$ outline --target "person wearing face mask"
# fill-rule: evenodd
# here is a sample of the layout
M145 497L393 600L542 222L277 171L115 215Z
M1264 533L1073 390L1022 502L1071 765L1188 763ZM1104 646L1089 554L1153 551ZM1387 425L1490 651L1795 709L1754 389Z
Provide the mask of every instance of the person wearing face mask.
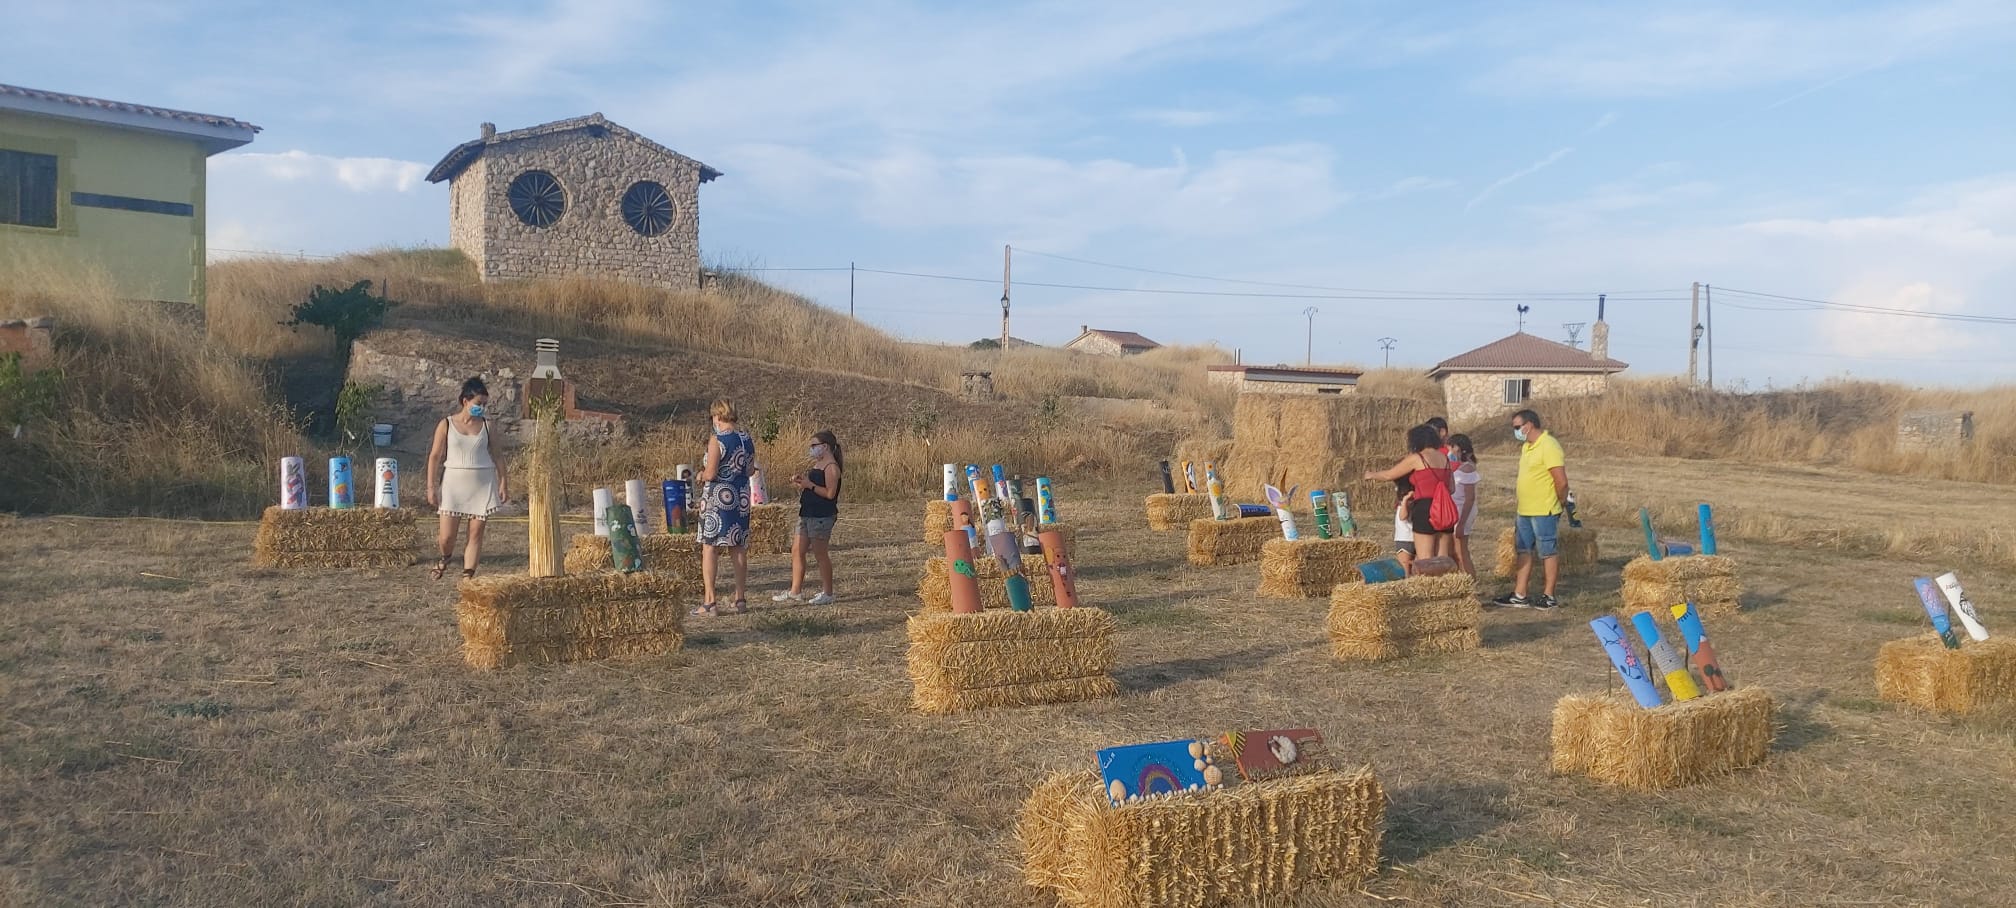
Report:
M1553 609L1558 604L1555 597L1558 572L1558 525L1569 491L1564 452L1557 440L1543 428L1539 415L1531 409L1517 411L1510 420L1514 436L1522 445L1516 481L1517 507L1514 531L1518 558L1513 593L1494 600L1494 604L1507 607ZM1536 554L1543 565L1544 593L1536 599L1528 599L1529 579Z
M807 471L792 477L792 485L801 490L799 519L794 537L791 588L772 597L775 603L804 601L814 606L834 603L830 539L838 514L844 456L836 437L831 431L823 430L812 435L809 451L810 466ZM817 560L821 591L806 601L802 596L808 557Z
M714 617L721 613L736 614L747 612L746 595L748 565L746 548L752 506L749 477L753 462L754 442L749 433L739 428L737 414L731 401L715 400L710 409L712 435L708 442L704 465L695 480L704 484L699 536L702 558L703 604L689 611L694 617ZM735 598L729 607L719 607L716 596L716 568L719 550L728 549L735 568Z
M1454 556L1460 569L1475 578L1476 571L1472 558L1469 538L1473 529L1477 513L1477 486L1481 479L1472 440L1466 434L1455 434L1447 437L1446 441L1453 470L1451 492L1458 509L1458 519L1452 534Z
M473 376L462 384L458 410L438 424L429 457L427 501L439 511L439 562L429 570L433 579L439 580L452 562L456 536L463 519L470 523L463 555L463 578L474 577L479 562L487 520L499 505L510 502L505 481L505 462L495 434L491 432L485 411L489 397L484 381Z

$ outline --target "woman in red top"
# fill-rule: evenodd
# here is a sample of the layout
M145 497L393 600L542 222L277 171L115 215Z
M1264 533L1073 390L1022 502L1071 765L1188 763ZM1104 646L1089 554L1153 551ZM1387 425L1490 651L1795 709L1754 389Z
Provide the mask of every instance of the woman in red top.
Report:
M1434 501L1453 482L1450 462L1442 450L1439 433L1434 427L1424 424L1410 429L1407 435L1409 453L1387 471L1366 473L1364 479L1390 482L1405 477L1409 479L1415 492L1413 499L1409 504L1409 516L1415 535L1419 558L1454 557L1452 527L1436 528L1429 517Z

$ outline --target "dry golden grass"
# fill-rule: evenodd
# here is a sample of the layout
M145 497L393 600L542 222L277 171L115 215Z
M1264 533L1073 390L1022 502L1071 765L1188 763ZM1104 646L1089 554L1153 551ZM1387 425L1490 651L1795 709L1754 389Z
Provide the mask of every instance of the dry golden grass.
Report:
M1348 668L1329 661L1321 611L1253 599L1254 568L1186 568L1180 539L1141 528L1139 487L1075 496L1083 595L1115 615L1118 698L936 719L911 711L904 644L918 552L915 502L848 508L836 538L840 609L759 606L750 616L688 623L685 649L667 656L477 673L461 664L452 583L427 581L423 570L336 572L305 579L244 564L254 526L39 517L0 524L0 587L12 608L0 634L0 904L490 904L712 906L832 905L855 901L1038 908L1055 902L1022 884L1014 831L1024 799L1051 772L1089 769L1097 747L1276 723L1322 729L1340 766L1372 765L1390 796L1382 873L1354 892L1315 894L1302 904L1996 905L2016 880L1999 856L2016 795L2016 726L2006 714L1947 719L1878 702L1870 668L1880 644L1923 627L1909 581L1941 563L1727 542L1746 567L1751 618L1709 625L1731 678L1772 691L1782 727L1766 765L1671 795L1619 792L1549 771L1551 709L1563 694L1606 691L1614 674L1584 624L1615 606L1621 556L1564 584L1562 613L1487 612L1478 652ZM1976 568L1962 574L1993 628L1996 604L2016 601L2016 574ZM485 573L523 569L525 526L496 522ZM755 566L756 590L778 590L787 568L775 561ZM1966 798L1936 796L1931 779L1966 779ZM1606 551L1628 551L1630 530L1604 528ZM1842 490L1877 494L1888 482L1863 480ZM1479 525L1502 526L1506 511L1494 505Z
M275 403L266 381L254 368L208 344L191 310L120 300L104 275L30 263L19 267L0 289L0 317L54 316L58 321L56 366L63 374L59 416L53 424L34 428L22 442L0 439L0 510L60 510L82 513L172 513L199 516L248 516L275 495L278 457L301 452L301 439L284 408Z

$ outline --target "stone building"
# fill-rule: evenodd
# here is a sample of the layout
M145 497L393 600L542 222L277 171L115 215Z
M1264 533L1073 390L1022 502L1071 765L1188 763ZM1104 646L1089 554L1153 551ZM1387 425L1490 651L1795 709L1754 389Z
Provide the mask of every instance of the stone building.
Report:
M1105 356L1119 356L1139 354L1157 348L1161 345L1135 332L1094 329L1081 325L1081 334L1066 344L1065 349Z
M1925 451L1960 448L1971 443L1974 435L1973 411L1953 410L1916 411L1903 414L1899 420L1895 447L1901 451Z
M1357 393L1357 384L1362 373L1354 371L1282 366L1214 365L1207 368L1211 384L1231 386L1239 393L1310 394L1337 395Z
M1521 332L1445 360L1428 373L1443 389L1447 417L1455 424L1468 426L1530 406L1540 409L1546 400L1600 395L1606 391L1609 376L1627 368L1627 364L1607 357L1607 325L1598 321L1588 351Z
M596 114L500 133L489 122L481 125L481 137L453 148L426 177L429 182L451 181L451 243L473 259L483 280L580 276L616 279L672 289L695 290L701 283L697 206L699 185L721 176L715 169L664 147Z

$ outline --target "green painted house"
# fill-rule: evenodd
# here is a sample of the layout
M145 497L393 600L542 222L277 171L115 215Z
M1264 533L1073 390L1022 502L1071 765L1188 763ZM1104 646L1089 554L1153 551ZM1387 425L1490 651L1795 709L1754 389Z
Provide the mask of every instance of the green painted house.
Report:
M251 142L259 127L235 119L0 84L0 279L64 269L90 268L104 272L121 298L202 304L204 295L207 157Z

